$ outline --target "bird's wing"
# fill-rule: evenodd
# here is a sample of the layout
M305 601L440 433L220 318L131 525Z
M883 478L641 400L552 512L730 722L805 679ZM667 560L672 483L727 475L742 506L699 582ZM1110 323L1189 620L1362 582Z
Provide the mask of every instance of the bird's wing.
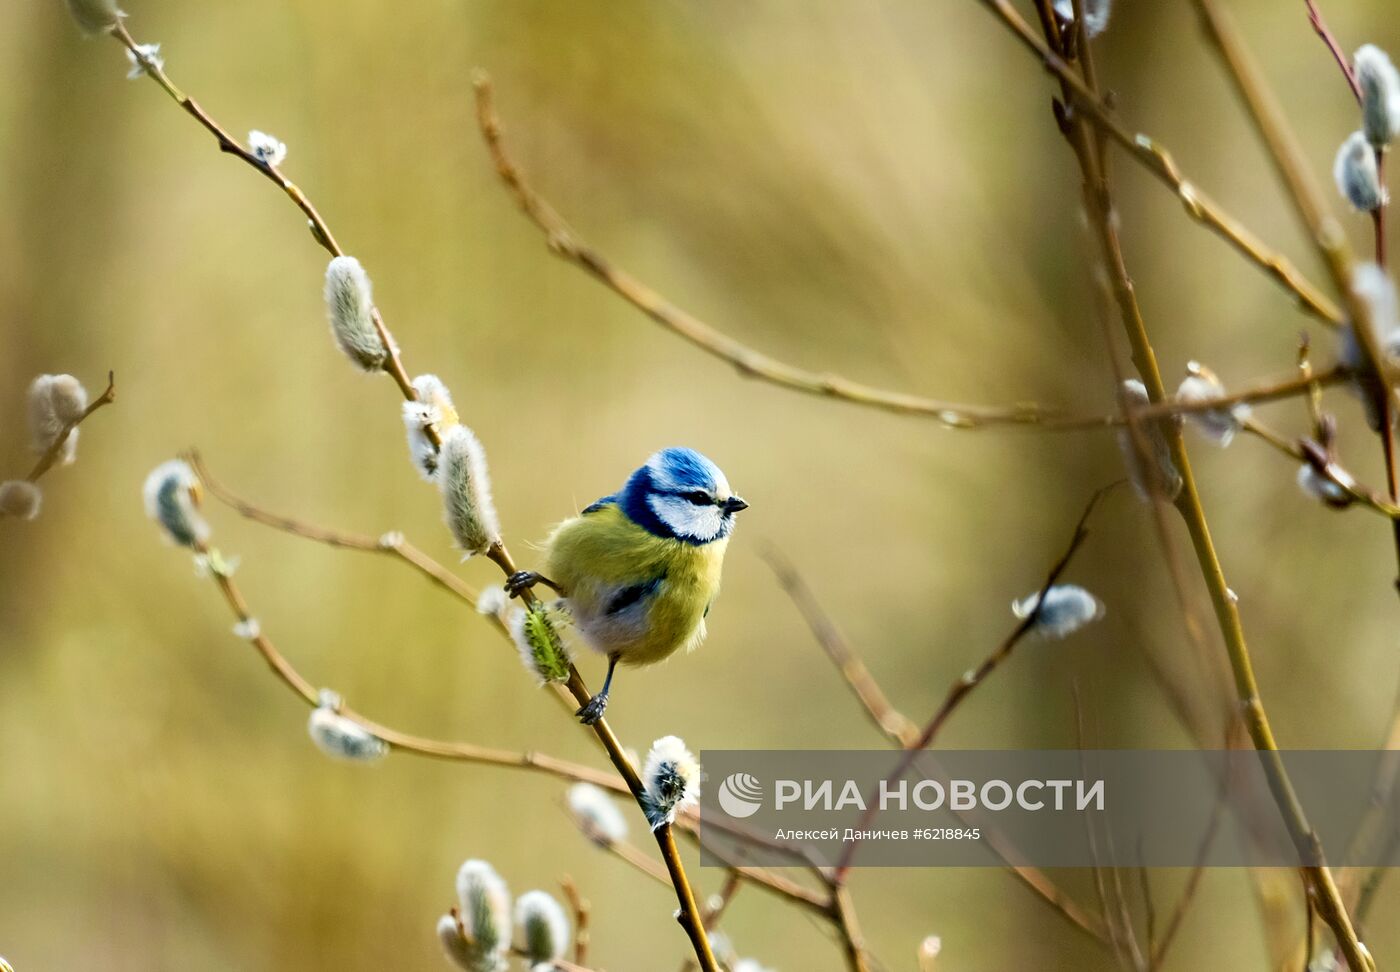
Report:
M597 512L609 506L616 504L617 498L615 494L602 497L581 511L581 515L586 515Z
M626 586L612 592L606 603L605 614L610 617L618 615L637 605L656 592L666 577L663 574L643 582Z

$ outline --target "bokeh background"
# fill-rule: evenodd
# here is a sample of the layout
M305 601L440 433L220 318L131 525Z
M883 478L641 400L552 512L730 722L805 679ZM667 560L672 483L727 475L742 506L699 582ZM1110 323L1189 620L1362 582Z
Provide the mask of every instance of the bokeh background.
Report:
M1051 84L986 12L969 0L850 2L450 2L129 0L132 32L161 46L171 75L235 133L264 128L290 144L287 166L368 271L411 371L442 375L488 448L506 533L522 560L554 521L611 489L655 447L688 443L715 458L752 505L733 544L708 643L696 655L623 676L610 719L631 746L674 732L695 748L880 746L757 552L767 542L787 552L903 710L917 719L1009 629L1008 601L1035 588L1090 491L1121 473L1111 435L957 431L757 384L679 341L546 249L493 177L472 121L471 71L490 69L516 159L584 237L682 306L776 357L902 390L982 404L1031 399L1090 414L1114 405L1069 155L1050 121ZM612 972L677 968L685 952L669 893L584 842L562 814L560 784L522 773L393 757L370 771L329 763L305 739L305 711L232 633L224 604L142 515L139 487L151 466L194 444L228 485L270 508L362 533L396 529L450 562L435 494L408 467L393 384L352 371L329 342L320 296L324 257L280 193L229 158L149 82L131 81L116 43L81 39L58 0L16 0L0 40L0 471L27 470L22 394L35 373L71 371L96 391L113 368L121 398L84 427L78 465L51 473L40 520L0 523L0 950L22 971L77 969L445 969L432 932L462 858L487 856L518 892L572 874L594 904L594 962ZM414 732L597 761L599 756L481 620L389 559L331 551L210 508L217 545L242 559L239 576L266 631L313 681L338 688L362 712ZM1397 645L1391 540L1375 516L1331 513L1299 495L1290 465L1252 440L1220 452L1196 440L1197 474L1281 742L1290 748L1377 746L1396 702ZM945 745L969 748L1072 746L1076 683L1098 746L1190 746L1144 659L1179 672L1195 698L1208 701L1145 509L1123 493L1106 506L1071 576L1108 602L1106 621L1064 644L1027 646L949 724ZM1331 344L1269 280L1184 216L1172 196L1124 160L1117 166L1126 252L1167 375L1200 358L1235 385L1289 373L1299 331ZM1098 56L1131 126L1154 134L1208 192L1322 279L1188 5L1122 0ZM996 869L859 872L853 890L880 967L912 970L918 941L939 933L948 970L1112 968L1112 959ZM1298 4L1240 0L1235 10L1322 177L1356 117L1349 94ZM1265 939L1245 873L1208 874L1171 966L1262 967ZM739 952L785 972L842 967L827 930L761 892L742 891L725 924ZM1324 7L1343 44L1400 47L1400 12L1382 0L1329 0ZM1378 482L1376 451L1352 399L1332 392L1349 464ZM1389 883L1368 939L1383 965L1400 957L1400 887ZM1289 435L1306 429L1295 402L1262 412ZM1184 875L1153 874L1158 911L1169 909ZM1094 899L1086 874L1061 875L1086 904ZM488 562L461 567L474 584L496 579ZM1193 575L1187 593L1209 622ZM721 875L694 870L707 893Z

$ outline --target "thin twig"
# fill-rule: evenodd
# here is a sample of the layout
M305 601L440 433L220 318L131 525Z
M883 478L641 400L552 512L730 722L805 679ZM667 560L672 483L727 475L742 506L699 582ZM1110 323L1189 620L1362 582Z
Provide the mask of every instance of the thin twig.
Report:
M860 657L798 574L774 547L762 553L778 575L781 583L803 615L814 637L854 692L872 721L895 743L906 749L916 745L919 728L901 712L895 709ZM1014 864L991 832L987 831L987 843L1011 873L1075 926L1096 938L1102 938L1103 929L1096 917L1085 912L1040 869L1026 865Z
M1343 906L1330 870L1324 865L1322 849L1287 774L1263 706L1239 615L1214 547L1180 436L1172 436L1172 452L1185 482L1177 504L1188 527L1225 641L1245 722L1262 762L1274 798L1306 866L1305 873L1317 892L1319 910L1335 934L1352 969L1358 972L1375 968L1359 939ZM1385 374L1370 323L1369 311L1350 288L1350 258L1339 230L1328 216L1279 110L1243 51L1241 43L1212 0L1194 0L1208 32L1244 96L1281 172L1292 189L1295 202L1329 267L1370 363L1384 383ZM1136 353L1147 367L1142 376L1153 401L1166 398L1147 336L1134 300L1131 314L1125 306L1125 322Z
M478 124L498 175L528 218L545 234L551 251L588 272L656 322L700 349L733 365L742 375L767 381L793 390L899 413L931 416L949 427L970 428L1008 424L1037 425L1055 413L1030 403L998 408L952 403L863 385L835 374L811 372L777 360L747 346L674 305L582 241L555 210L532 189L505 150L500 123L495 110L491 80L480 71L475 80Z
M308 219L314 239L332 255L344 255L328 225L303 192L277 169L247 150L192 99L174 85L161 66L129 33L125 23L119 21L111 33L143 67L147 75L217 140L220 150L239 158L278 186ZM698 905L678 852L670 824L657 828L654 834L673 884L679 906L678 921L689 938L703 972L721 972L700 921ZM636 770L606 719L600 719L591 727L640 808L644 806L643 786ZM371 316L381 343L389 351L382 370L391 376L406 401L418 400L401 358L399 346L376 308ZM486 555L508 576L516 571L516 564L503 542L496 542ZM592 695L575 666L571 666L566 688L581 707ZM436 428L429 426L424 432L435 447L441 447L441 438ZM527 607L538 603L532 591L526 590L521 596Z
M383 554L399 559L475 609L478 593L458 576L395 532L389 532L377 537L323 528L293 518L268 511L237 495L212 476L200 453L192 449L185 457L210 495L250 520L293 535L337 548Z
M857 918L848 886L842 886L834 889L834 902L837 916L836 923L849 967L854 972L867 972L869 967L863 933Z
M1400 521L1400 506L1393 504L1378 492L1362 484L1345 468L1329 456L1326 449L1318 443L1305 440L1291 441L1252 417L1241 422L1241 430L1258 438L1279 453L1311 466L1321 476L1342 490L1351 501L1388 519Z
M1039 619L1046 593L1059 579L1088 535L1087 522L1100 500L1120 483L1113 483L1096 491L1087 503L1076 524L1070 543L1046 575L1037 595L1034 607L983 661L952 684L943 702L927 722L918 736L886 778L886 782L900 779L909 769L921 751L932 745L941 729L964 700L1009 658L1017 645L1034 627ZM846 844L833 875L834 883L841 884L849 871L859 842L852 840ZM869 807L863 815L858 830L867 830L878 811L878 802L872 799L865 802Z
M1205 863L1224 816L1226 789L1226 781L1222 779L1222 786L1197 853L1197 857L1182 893L1165 926L1160 939L1152 952L1151 962L1154 967L1161 966L1183 923L1198 890L1206 869Z
M825 611L793 564L775 546L767 545L759 553L775 574L780 585L802 615L813 636L851 689L874 724L890 739L903 748L913 745L919 736L918 727L892 705L860 657L851 648L844 635Z
M709 353L734 365L741 373L799 391L826 396L896 412L932 417L952 428L977 429L995 426L1028 426L1063 432L1121 424L1121 417L1075 417L1029 403L1001 407L979 406L939 401L861 385L839 376L805 371L757 352L676 306L583 242L552 206L533 190L505 148L490 81L483 73L476 80L478 122L498 174L528 218L545 233L551 251L588 272L661 325ZM1208 401L1161 406L1164 414L1205 410L1246 401L1266 401L1295 395L1300 386L1284 381L1259 390ZM1269 255L1270 267L1277 267L1287 282L1297 273L1281 258ZM1183 194L1195 193L1187 183L1181 182ZM1339 374L1322 378L1325 383L1342 378ZM1258 252L1263 245L1250 241L1251 250ZM1170 159L1154 147L1153 152Z
M1353 67L1323 19L1320 11L1313 0L1305 0L1311 26L1328 48L1342 72L1358 104L1362 102L1362 91Z
M1116 959L1120 966L1127 966L1131 964L1121 925L1111 901L1103 858L1097 835L1096 817L1087 811L1083 816L1086 846L1090 856L1094 888L1100 911L1106 924L1110 943ZM1080 763L1082 768L1085 760L1085 719L1078 684L1073 685L1073 697L1075 717L1076 746L1080 753Z
M589 901L581 893L576 883L571 876L565 874L560 879L560 887L574 915L574 962L580 965L586 964L590 938L589 926L591 909Z
M1293 294L1301 308L1325 324L1339 327L1343 320L1340 310L1285 257L1273 250L1184 176L1169 152L1146 135L1131 133L1118 122L1110 108L1085 83L1061 57L1051 51L1007 0L978 0L992 13L1033 53L1044 67L1070 89L1074 107L1080 108L1094 126L1175 192L1189 216L1214 231Z
M354 721L395 749L430 758L536 771L572 782L586 782L620 794L628 793L625 783L616 775L533 751L510 751L461 742L449 742L411 734L379 723L345 706L338 714ZM259 622L257 634L248 640L278 679L312 708L320 704L318 688L291 664L262 630ZM240 589L228 572L210 568L210 574L238 622L249 622L256 618ZM211 548L201 544L196 548L196 553L208 556Z
M77 417L64 424L48 447L40 456L26 478L28 482L35 483L47 473L59 459L69 435L93 413L99 409L113 402L116 396L114 373L109 372L107 387L101 395L90 403ZM0 517L6 515L0 512Z

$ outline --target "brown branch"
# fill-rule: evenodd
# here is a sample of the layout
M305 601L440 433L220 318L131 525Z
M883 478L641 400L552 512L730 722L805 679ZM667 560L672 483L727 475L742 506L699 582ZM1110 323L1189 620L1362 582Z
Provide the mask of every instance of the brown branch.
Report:
M26 478L31 483L35 483L51 469L58 459L70 434L88 418L91 414L114 401L116 396L114 373L109 371L107 386L103 393L86 407L80 415L64 424L48 448L42 453Z
M1335 37L1327 26L1314 0L1305 0L1311 26L1328 48L1342 72L1358 104L1362 103L1363 95L1353 67L1341 48Z
M1221 791L1212 811L1206 831L1198 848L1197 857L1182 893L1165 926L1160 939L1151 952L1151 963L1154 968L1161 966L1183 923L1198 890L1206 868L1205 862L1224 816L1227 780L1222 779Z
M586 782L620 794L628 793L625 783L615 775L533 751L518 752L481 746L469 743L443 741L411 734L380 724L347 707L340 710L341 715L354 721L395 749L431 758L536 771L572 782ZM319 706L318 689L290 663L262 631L260 622L255 635L249 641L278 679L312 708ZM246 623L254 620L254 615L244 595L227 571L211 569L210 574L237 620ZM209 556L212 550L202 543L195 549L198 554Z
M780 585L802 615L813 636L846 682L871 720L883 733L902 748L913 745L918 736L918 727L892 705L860 657L853 650L835 623L825 611L792 563L775 546L767 545L759 553L774 573Z
M1273 250L1184 176L1169 153L1146 135L1129 133L1115 117L1113 112L1058 54L1051 51L1007 0L978 0L1010 30L1018 41L1035 55L1042 65L1068 88L1074 105L1105 136L1127 151L1130 156L1175 192L1189 216L1215 232L1292 294L1301 308L1325 324L1338 327L1344 319L1339 309L1286 258Z
M930 718L894 769L886 778L886 782L899 779L908 771L920 752L933 743L942 727L965 699L1009 658L1017 645L1034 627L1039 620L1047 592L1059 579L1088 535L1087 522L1102 497L1120 484L1116 483L1098 489L1090 499L1077 522L1070 543L1046 575L1037 595L1035 606L982 662L952 684L943 702ZM844 848L834 874L834 883L841 884L849 871L859 842L852 840ZM878 812L877 801L870 799L857 830L867 830Z
M1189 530L1225 642L1238 696L1252 742L1260 755L1275 801L1304 861L1313 862L1303 870L1317 894L1319 912L1331 927L1351 967L1359 972L1375 968L1367 952L1356 936L1320 847L1285 769L1263 705L1239 615L1224 578L1180 437L1172 436L1172 450L1185 484L1177 505ZM1325 207L1279 111L1231 27L1210 0L1194 0L1208 34L1228 67L1248 105L1279 169L1290 186L1295 203L1341 291L1353 327L1377 375L1385 379L1368 311L1350 287L1350 258L1334 220L1325 215ZM1166 397L1150 344L1120 259L1114 267L1124 299L1124 322L1151 398L1156 402ZM1105 226L1105 213L1096 221Z
M1083 818L1086 842L1092 864L1093 882L1100 912L1104 918L1111 947L1118 963L1123 966L1132 965L1141 972L1140 953L1136 962L1132 960L1136 948L1131 921L1127 916L1121 893L1116 902L1120 907L1115 909L1106 874L1109 869L1104 866L1094 815L1087 811ZM1080 691L1077 682L1073 686L1073 694L1075 735L1082 775L1087 776L1085 719Z
M270 512L233 493L210 475L207 466L197 452L191 451L186 456L209 494L255 522L340 549L399 554L404 561L465 601L474 604L474 597L469 588L447 569L405 541L389 546L369 536L322 528L287 516ZM825 913L830 911L829 900L775 873L759 868L739 867L732 869L745 880L800 905ZM604 847L669 887L666 871L629 844L611 846L605 843ZM687 832L698 834L695 820L684 818L677 822L687 827ZM627 792L621 780L615 778L609 787L617 792ZM524 754L534 760L549 760L536 754ZM360 717L356 717L366 726L374 725ZM497 628L504 632L504 628L496 618ZM448 582L439 581L440 573Z
M574 962L580 965L586 964L590 938L589 928L591 908L590 903L581 893L572 877L566 874L561 877L560 882L561 889L574 915Z
M506 152L489 77L479 71L475 81L478 125L497 173L526 216L545 234L551 252L580 267L651 318L655 322L709 354L733 365L742 376L764 380L788 389L898 413L929 416L953 428L978 428L996 425L1038 425L1058 413L1032 404L992 407L953 403L868 386L834 374L808 371L770 357L747 346L674 305L581 240L554 208L534 191Z
M396 533L389 533L376 537L323 528L286 516L270 512L235 494L213 477L199 452L193 449L184 456L210 495L250 520L296 536L336 548L383 554L397 558L422 574L433 583L475 608L478 593L454 573ZM499 627L500 620L493 618Z
M848 965L855 972L866 972L870 969L863 935L848 888L843 886L834 889L833 897L836 914L836 923Z
M1262 440L1279 453L1311 466L1318 474L1342 490L1351 501L1390 520L1400 522L1400 505L1393 504L1378 492L1362 484L1345 468L1333 459L1325 447L1315 442L1289 440L1257 420L1250 418L1241 423L1242 430Z
M276 168L246 150L195 102L174 85L159 63L145 53L121 21L110 32L151 77L180 107L216 138L220 149L244 161L277 185L309 220L313 236L322 247L335 256L344 255L327 224L302 191ZM679 905L679 921L691 941L703 972L720 972L699 917L699 910L669 825L657 829L654 834L672 880ZM591 727L640 808L643 804L643 788L637 772L607 721L603 718ZM376 308L371 315L380 340L388 352L383 370L392 377L406 401L418 400L404 365L397 344ZM516 571L515 563L503 542L496 542L487 555L508 576ZM572 666L566 688L581 706L592 696L577 669ZM435 447L441 447L441 437L431 425L424 432ZM528 589L521 597L527 606L533 606L537 599Z
M545 234L552 252L585 270L664 327L707 352L734 365L743 374L796 390L903 413L931 416L952 427L971 429L1008 425L1031 426L1060 432L1121 425L1122 416L1076 417L1030 404L988 407L938 401L860 385L838 376L804 371L757 352L674 305L587 245L547 201L535 192L506 151L489 78L479 73L476 82L478 124L497 172L525 215ZM1240 402L1277 400L1299 393L1306 383L1292 379L1214 400L1188 403L1162 403L1144 416L1204 411ZM1154 146L1143 150L1173 176L1180 191L1211 213L1210 203L1176 173L1175 165L1164 151ZM1303 285L1290 264L1275 255L1265 254L1259 258L1295 289ZM1328 323L1335 323L1339 313L1324 298L1304 292L1299 298ZM1232 230L1226 237L1243 239L1251 253L1260 253L1264 247L1230 224L1223 224ZM1344 379L1346 373L1336 370L1317 376L1324 384Z
M877 727L902 748L909 749L917 744L919 730L904 714L893 707L857 652L845 639L820 603L794 571L790 576L801 586L789 591L817 641L848 682ZM1073 925L1097 939L1103 940L1105 933L1102 921L1083 910L1039 868L1012 863L1011 856L993 830L987 829L986 843L1013 875ZM776 565L771 557L778 552L771 548L766 556L783 579L778 564L786 564L779 554Z

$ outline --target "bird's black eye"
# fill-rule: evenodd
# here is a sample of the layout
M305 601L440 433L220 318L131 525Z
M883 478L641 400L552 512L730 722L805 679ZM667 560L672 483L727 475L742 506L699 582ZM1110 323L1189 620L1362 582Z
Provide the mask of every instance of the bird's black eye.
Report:
M696 505L713 505L714 499L709 493L702 491L693 491L682 494L683 498Z

